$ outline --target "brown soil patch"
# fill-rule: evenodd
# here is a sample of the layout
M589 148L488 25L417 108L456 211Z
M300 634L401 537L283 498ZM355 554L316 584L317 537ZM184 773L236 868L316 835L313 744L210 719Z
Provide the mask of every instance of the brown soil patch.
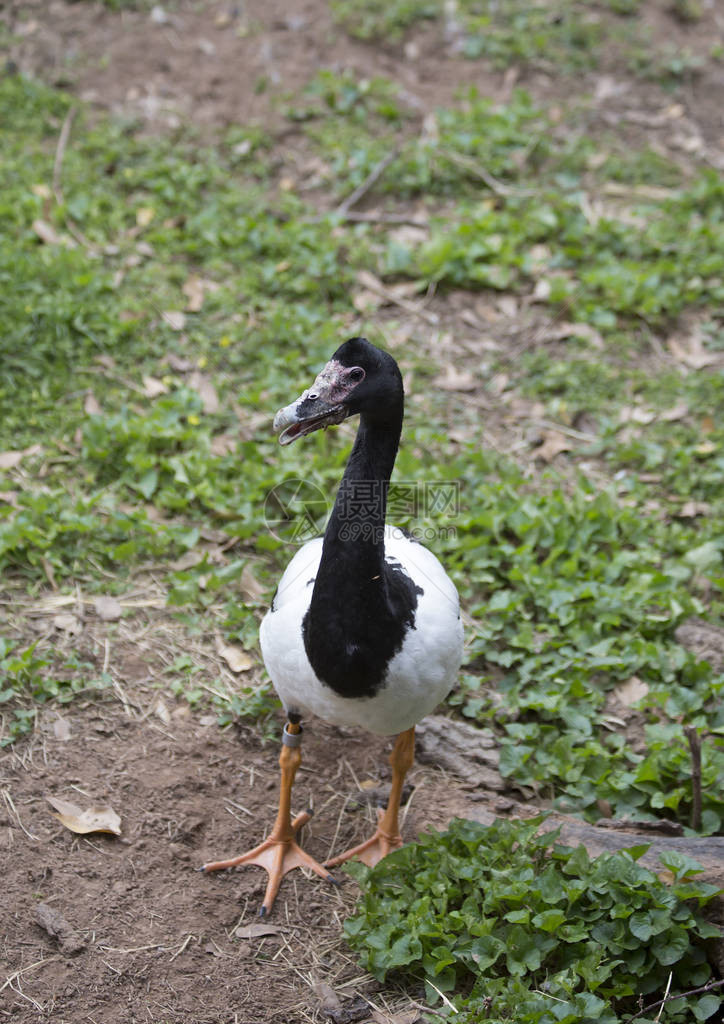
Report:
M401 43L365 43L345 35L334 23L326 0L248 0L244 5L211 0L178 0L149 9L115 11L93 0L10 0L0 12L0 19L14 35L6 53L10 66L71 91L100 108L136 118L152 127L174 127L191 119L199 127L246 123L289 128L283 119L282 104L292 101L320 68L353 71L360 79L381 76L398 82L402 100L422 116L431 109L451 103L466 87L474 86L484 95L503 100L519 83L543 103L589 96L593 115L620 131L651 138L658 146L696 153L690 128L721 158L724 147L724 116L719 98L724 87L724 62L710 59L716 45L724 45L724 15L713 2L701 4L702 18L689 24L674 17L670 6L653 0L642 7L642 18L653 44L673 55L689 54L704 61L675 87L633 77L614 44L595 70L564 78L556 77L556 68L521 66L502 71L460 56L456 40L437 24L417 23ZM675 104L682 106L674 139L665 111ZM603 4L596 16L613 18Z
M159 692L135 688L126 711L115 697L68 710L69 740L53 736L54 712L47 716L32 741L20 744L0 760L1 786L7 797L0 805L0 843L6 913L0 975L9 981L0 998L0 1012L18 1020L88 1021L285 1022L321 1020L314 983L324 978L346 1006L362 1006L362 1020L394 997L389 991L380 999L377 986L357 968L341 938L341 922L353 907L356 886L339 871L340 888L297 871L286 877L265 934L256 934L266 877L261 868L207 875L194 870L207 861L255 846L273 821L278 780L276 744L263 745L251 729L219 731L212 716L201 720L180 704L165 725L152 713ZM320 861L371 834L373 814L355 780L384 789L388 744L314 722L305 731L304 759L295 788L295 807L301 811L311 799L317 811L304 834L304 847ZM83 806L109 803L122 818L122 836L75 836L54 819L46 795L59 796ZM426 806L439 786L436 770L417 768L410 777L415 791L404 829L410 837L429 819L445 824L448 809ZM38 922L38 905L48 905L66 920L72 936L51 936Z
M292 1024L329 1019L314 984L322 980L338 994L348 1021L390 1021L399 1009L415 1019L409 994L383 989L360 972L341 939L341 922L354 904L356 889L349 879L338 889L296 872L284 881L267 935L251 934L266 877L259 868L209 877L194 871L203 861L240 852L258 842L274 818L278 748L249 729L218 731L212 717L177 704L162 688L162 668L185 648L164 612L154 619L123 620L138 633L113 649L114 693L65 710L71 738L57 738L49 712L32 738L0 756L0 861L3 873L3 941L0 950L0 1018L18 1021L217 1024ZM422 118L429 109L452 102L459 88L474 84L483 94L503 100L519 82L541 103L569 102L572 85L543 70L518 69L504 73L460 57L431 26L411 32L412 47L365 45L338 32L324 0L251 0L243 5L211 0L177 0L154 20L148 9L113 11L100 3L17 0L0 9L0 19L13 34L6 51L7 65L69 90L101 110L140 120L149 130L170 129L190 119L208 134L232 123L258 122L279 133L274 162L302 143L283 116L284 98L296 95L320 67L351 70L360 77L385 76L399 81L404 102ZM632 78L618 67L613 53L605 68L575 81L575 93L588 96L588 131L613 131L636 146L649 145L686 165L689 160L724 168L724 64L712 61L673 92ZM296 786L295 809L302 809L311 795L317 810L303 841L320 860L368 835L374 815L357 783L385 786L388 744L314 721L305 732L304 761ZM544 327L510 297L448 295L428 307L439 318L429 331L415 320L417 334L440 365L466 362L487 323L510 341L511 357L528 345L546 343ZM415 766L412 799L403 830L410 839L425 826L444 827L454 813L522 812L526 808L485 789L471 793L436 768ZM486 442L508 451L530 443L531 424L540 413L515 396L492 424L493 411L463 390L459 403L464 421L487 420ZM46 794L86 803L109 802L123 819L122 836L73 837L50 814ZM654 37L707 56L723 33L722 16L713 2L698 25L681 25L653 1L644 7ZM71 941L53 937L37 922L39 903L58 911L72 930ZM22 613L14 622L13 635L36 639L39 630ZM204 662L215 659L212 637L193 640ZM90 659L103 663L103 630L94 636ZM170 714L166 720L155 711L160 694ZM406 329L404 318L389 329Z

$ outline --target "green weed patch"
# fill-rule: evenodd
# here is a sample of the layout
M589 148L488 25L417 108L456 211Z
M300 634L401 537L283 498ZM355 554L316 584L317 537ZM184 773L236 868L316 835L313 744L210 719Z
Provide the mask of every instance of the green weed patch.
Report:
M584 848L563 847L551 833L536 836L540 818L527 822L498 821L488 828L470 821L455 821L445 833L432 833L388 856L372 871L356 865L352 870L364 888L359 909L345 924L345 935L365 967L380 980L394 976L406 983L425 982L426 998L435 1006L445 996L444 1017L466 1024L483 1020L521 1024L548 1024L594 1020L610 1024L624 1024L642 1005L657 1004L671 974L671 996L704 986L712 978L705 951L706 940L720 931L701 917L700 909L717 891L715 887L696 881L699 865L677 854L662 855L662 862L675 873L677 881L670 887L636 862L646 846L590 859ZM669 1001L638 1018L643 1021L706 1021L723 1004L719 989Z
M410 118L391 83L322 72L294 108L338 202L397 144L397 157L369 195L395 208L414 198L430 210L427 241L412 243L392 225L346 223L277 186L263 160L270 142L261 132L233 130L215 147L187 137L148 140L127 123L86 124L78 111L57 197L50 186L58 134L70 101L20 78L0 82L5 154L0 205L0 311L3 315L0 452L41 445L0 477L0 572L17 586L39 587L51 570L61 588L82 576L85 590L119 592L148 561L169 566L160 577L175 613L191 622L214 612L225 635L254 650L259 617L290 552L283 526L270 532L265 506L269 493L285 478L303 479L331 497L349 446L343 434L311 437L303 449L279 451L262 415L289 401L290 365L303 383L343 336L358 269L427 286L528 295L543 280L549 310L593 327L601 343L594 350L583 333L554 359L541 345L510 361L502 349L474 367L483 382L496 371L561 425L595 416L595 433L571 451L568 476L533 479L514 464L466 443L450 458L448 397L426 384L436 371L412 340L399 355L428 394L424 403L410 402L397 479L460 481L461 509L454 520L435 512L410 525L430 530L473 619L467 669L449 703L458 713L495 729L501 748L501 769L512 782L595 818L603 801L618 815L690 821L692 794L684 726L697 728L703 745L704 832L722 831L724 763L721 676L679 646L673 632L689 614L719 616L724 606L721 487L724 433L713 412L724 399L721 371L646 374L631 359L647 335L699 310L703 365L721 349L724 201L720 180L707 171L692 179L667 162L664 191L636 193L663 158L606 144L564 130L520 92L498 109L471 92L454 108L437 112L428 132L406 136ZM619 686L635 675L647 689L637 706L645 746L632 749L609 704ZM236 714L267 715L275 703L268 690L218 698L226 721ZM585 196L611 181L634 188L597 219L586 214ZM171 682L192 701L202 700L194 675L180 665ZM251 561L260 586L255 600L241 601L236 588ZM202 309L187 309L188 280L205 281ZM222 536L230 555L220 564L211 559L208 536ZM589 480L586 459L608 470L607 485ZM642 474L659 479L655 508Z
M451 7L440 0L417 3L412 0L333 0L332 12L339 25L353 37L367 41L398 43L415 27L422 28L433 20L447 43L468 59L485 59L498 69L514 65L532 66L561 74L572 74L617 63L631 73L664 82L679 81L697 72L703 62L701 57L673 45L656 45L649 30L640 17L641 0L527 0L505 0L461 0ZM695 23L703 13L697 3L676 0L667 12L679 21Z
M52 652L39 654L36 643L22 649L4 637L0 637L0 747L8 746L20 737L33 730L39 707L45 705L62 706L81 694L88 696L103 690L111 684L110 677L94 673L91 666L73 657L62 659Z

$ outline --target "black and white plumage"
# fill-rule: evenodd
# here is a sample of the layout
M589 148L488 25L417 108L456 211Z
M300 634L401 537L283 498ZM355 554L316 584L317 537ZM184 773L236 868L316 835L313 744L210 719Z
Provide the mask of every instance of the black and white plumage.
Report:
M433 710L451 690L460 663L462 628L459 617L457 591L435 556L427 549L405 535L397 528L386 526L384 533L384 564L389 575L399 574L412 583L414 598L401 617L388 626L374 614L359 619L360 629L346 634L347 626L355 623L352 607L340 612L336 624L321 634L317 652L310 633L315 624L310 612L314 586L323 554L322 538L307 542L291 561L280 582L274 605L262 623L260 636L265 665L288 714L304 718L313 715L333 724L358 726L377 735L393 735L407 730ZM335 634L349 635L343 654L335 659ZM313 650L312 661L307 651L308 644Z
M284 874L301 865L332 881L328 868L355 856L371 866L402 843L397 815L405 776L414 759L414 725L435 707L452 688L461 660L463 635L457 591L435 556L400 530L385 525L388 486L400 441L404 400L401 375L394 359L361 337L345 342L301 397L278 413L274 422L282 445L358 413L361 422L324 536L305 544L290 562L259 632L264 661L288 715L280 758L281 778L278 814L270 835L253 849L235 858L204 864L205 872L253 864L265 868L269 876L261 914L270 912ZM338 725L358 726L378 735L398 734L391 757L392 781L388 805L370 839L321 865L297 843L297 834L312 812L307 810L292 821L290 810L293 782L301 760L301 719L312 715Z
M411 728L446 696L454 682L462 656L462 626L456 589L434 554L397 528L385 525L387 488L399 445L404 403L401 374L393 357L357 337L342 345L308 391L276 416L275 427L284 429L281 440L288 442L318 427L359 412L360 426L323 539L312 540L297 552L281 579L273 604L263 621L260 634L262 652L271 679L288 713L301 718L312 714L335 724L359 726L375 734L392 735Z

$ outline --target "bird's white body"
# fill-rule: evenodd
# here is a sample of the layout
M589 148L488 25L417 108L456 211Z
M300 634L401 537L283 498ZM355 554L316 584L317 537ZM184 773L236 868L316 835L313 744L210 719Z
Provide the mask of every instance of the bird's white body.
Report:
M388 525L385 529L385 560L406 573L419 588L414 627L406 632L401 648L390 660L382 687L372 697L354 698L341 696L318 679L309 662L305 649L302 624L308 609L322 552L322 537L308 542L295 555L283 575L272 607L261 623L260 640L264 661L275 688L287 711L305 716L314 715L335 725L358 726L378 735L392 735L408 730L439 704L452 688L462 659L463 631L456 588L433 553L397 529Z

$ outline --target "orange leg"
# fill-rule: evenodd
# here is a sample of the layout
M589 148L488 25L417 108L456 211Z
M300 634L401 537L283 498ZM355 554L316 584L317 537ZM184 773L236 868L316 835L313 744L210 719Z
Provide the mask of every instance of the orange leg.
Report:
M405 778L414 761L414 727L398 735L390 759L392 770L392 785L387 807L384 812L378 810L378 826L372 837L361 844L325 862L325 867L334 867L350 859L357 859L372 867L390 852L402 846L403 842L399 828L398 813Z
M280 757L281 779L278 814L269 837L251 851L229 860L206 863L200 870L208 872L252 864L263 867L268 873L269 877L264 900L259 912L260 916L264 916L271 911L283 877L289 871L296 867L308 867L326 880L335 881L327 869L302 850L296 841L296 833L311 818L311 811L303 812L292 821L290 811L293 782L301 761L301 726L291 722L286 725Z

